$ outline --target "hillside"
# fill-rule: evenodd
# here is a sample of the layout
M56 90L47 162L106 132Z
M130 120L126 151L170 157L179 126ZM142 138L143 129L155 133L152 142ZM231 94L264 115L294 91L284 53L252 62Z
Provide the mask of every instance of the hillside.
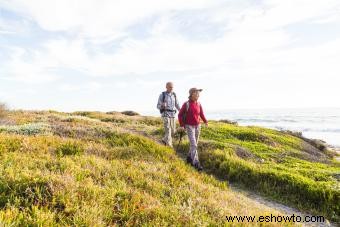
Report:
M211 122L209 128L203 128L199 150L204 172L200 173L185 163L184 158L189 145L186 139L178 146L178 141L175 142L176 151L163 146L158 143L162 135L161 118L138 116L129 116L116 112L103 113L99 112L86 112L64 113L52 111L11 111L0 122L0 224L29 225L84 225L88 226L123 225L192 225L201 226L226 224L225 215L258 215L282 214L279 210L260 204L229 187L228 182L240 188L256 192L269 198L314 214L323 215L332 221L338 221L340 213L340 185L339 181L340 165L333 157L333 153L310 141L304 140L293 134L257 127L244 127L217 121ZM255 223L244 224L251 226Z

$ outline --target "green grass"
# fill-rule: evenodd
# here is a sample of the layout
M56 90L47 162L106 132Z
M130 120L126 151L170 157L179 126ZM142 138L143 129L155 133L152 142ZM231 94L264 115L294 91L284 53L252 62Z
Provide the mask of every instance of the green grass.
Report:
M84 149L81 143L71 142L67 142L58 146L56 150L57 155L61 156L70 155L80 155L84 153Z
M229 189L227 181L236 183L250 190L257 191L274 199L335 220L339 219L339 182L334 175L340 171L339 163L331 159L326 152L317 152L299 138L273 130L255 127L244 127L211 121L210 128L203 128L199 148L200 158L207 173L199 173L180 158L188 150L188 141L184 140L177 152L157 143L162 133L162 123L160 118L138 116L127 116L117 112L102 113L93 112L60 113L53 111L9 111L7 120L16 124L0 126L0 225L58 226L71 225L94 226L121 225L133 226L137 225L162 226L166 225L215 226L226 225L225 215L259 215L278 214L277 210L269 209Z
M2 224L27 225L83 225L87 226L98 225L106 226L115 224L136 226L140 224L156 226L176 223L180 225L223 225L223 214L242 213L245 208L242 203L249 202L244 198L237 200L231 195L226 184L206 175L200 175L177 158L174 152L142 137L113 133L114 137L110 134L103 143L88 142L84 141L85 153L81 155L71 155L59 156L52 151L65 143L64 139L51 137L41 136L29 138L18 148L4 151L1 156L0 181L1 196L0 201L0 219ZM234 204L231 208L225 207L219 203L218 199ZM142 151L147 147L152 151L147 157L138 151ZM258 208L251 213L263 214L270 212ZM23 145L31 147L30 151L22 150ZM94 147L96 151L102 150L95 155L91 153ZM24 138L16 135L13 139ZM8 140L13 136L3 136Z
M314 154L316 157L310 156L309 151L304 149L303 145L305 142L298 138L277 131L255 127L242 127L226 124L224 125L215 123L211 127L203 129L202 138L207 140L218 141L227 147L221 150L201 148L201 159L205 168L223 178L242 185L249 189L258 191L275 199L288 204L294 205L302 209L318 212L334 220L339 220L340 208L340 192L339 181L336 177L340 170L340 165L321 151ZM226 148L231 145L240 146L259 158L248 159L243 159L235 154L235 148ZM315 147L311 150L315 153ZM260 158L264 162L258 162Z

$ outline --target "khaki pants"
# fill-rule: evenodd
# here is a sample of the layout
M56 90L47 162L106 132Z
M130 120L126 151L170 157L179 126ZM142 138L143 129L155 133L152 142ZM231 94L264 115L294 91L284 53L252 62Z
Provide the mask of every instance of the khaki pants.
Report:
M174 135L176 130L175 118L166 117L162 117L164 125L164 128L165 134L163 138L163 140L168 146L173 147L172 140L172 135Z

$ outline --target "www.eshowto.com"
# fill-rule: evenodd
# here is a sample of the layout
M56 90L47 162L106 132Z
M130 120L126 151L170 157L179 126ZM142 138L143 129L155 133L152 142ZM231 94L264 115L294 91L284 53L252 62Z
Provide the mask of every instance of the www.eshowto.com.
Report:
M274 215L270 214L272 215L262 216L226 216L226 218L227 222L240 223L256 223L254 222L262 223L260 222L267 223L318 223L323 223L327 220L322 216L303 216L295 215L295 214L287 216L281 215Z

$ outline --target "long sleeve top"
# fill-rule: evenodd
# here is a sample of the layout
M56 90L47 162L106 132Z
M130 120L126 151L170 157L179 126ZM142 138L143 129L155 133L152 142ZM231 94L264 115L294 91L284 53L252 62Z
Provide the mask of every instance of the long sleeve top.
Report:
M200 119L204 120L202 121L206 123L207 123L206 117L205 117L202 106L199 102L195 102L190 100L189 103L189 108L187 114L186 112L187 106L187 102L185 102L180 110L178 117L180 125L183 126L187 124L190 125L199 125L200 123ZM183 121L183 117L186 113L186 119L184 123Z
M162 114L162 117L168 117L175 118L176 114L176 108L179 112L180 109L180 106L178 100L177 96L176 98L174 92L168 93L169 92L164 92L165 98L164 97L164 101L166 104L165 110ZM160 110L162 108L163 100L163 93L161 93L158 100L157 104L157 108Z

